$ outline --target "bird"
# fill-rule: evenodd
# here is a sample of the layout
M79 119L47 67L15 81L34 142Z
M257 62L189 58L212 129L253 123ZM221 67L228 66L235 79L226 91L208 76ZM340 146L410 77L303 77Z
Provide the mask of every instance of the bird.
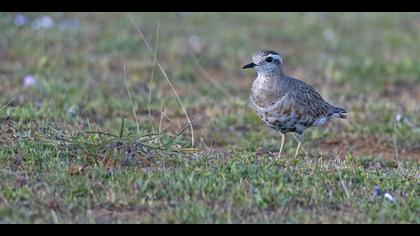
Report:
M321 95L310 85L298 79L286 74L283 69L283 58L278 52L271 50L260 50L253 54L251 63L244 65L242 69L254 68L258 74L252 84L249 98L249 102L251 106L263 122L276 131L281 134L281 142L278 157L281 157L282 152L287 133L295 133L295 138L298 143L294 156L296 159L304 138L304 131L309 128L324 125L335 118L347 119L346 109L342 107L332 105L323 99Z

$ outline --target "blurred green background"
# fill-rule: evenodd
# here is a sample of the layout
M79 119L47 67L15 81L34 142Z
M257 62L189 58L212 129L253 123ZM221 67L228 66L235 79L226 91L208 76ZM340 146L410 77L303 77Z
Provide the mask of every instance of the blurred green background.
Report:
M250 222L264 222L276 219L280 222L317 222L316 215L321 215L321 222L354 222L354 214L366 222L418 222L418 186L418 162L420 155L420 46L420 13L221 13L0 13L0 115L2 132L0 136L1 174L5 181L0 190L0 214L5 222L119 222L130 221L122 216L106 218L94 210L98 203L118 202L126 207L132 207L146 199L154 199L151 208L160 216L156 218L147 213L134 221L143 222ZM242 195L249 186L259 187L253 183L234 185L247 173L254 173L259 163L253 163L254 156L269 156L278 151L279 136L264 125L248 105L248 94L256 72L240 69L256 50L273 49L284 56L285 72L312 85L331 103L346 107L349 112L348 121L335 121L322 128L312 129L306 133L304 161L287 160L284 168L299 176L312 169L314 160L325 158L336 166L332 175L324 175L332 170L321 170L314 178L299 182L288 194L282 195L282 189L267 188L265 194ZM221 214L214 206L227 200L210 201L211 212L200 206L188 207L176 205L173 212L167 209L172 195L185 200L179 190L195 171L198 167L203 175L190 183L193 192L205 181L221 183L224 175L231 176L230 183L238 188L227 199L238 201L251 209L257 204L261 212L256 215L245 210ZM132 143L141 134L166 133L169 140L188 124L183 110L136 28L136 24L140 27L173 85L193 123L195 142L199 154L168 154L141 150ZM411 189L410 203L400 206L397 214L389 208L374 213L380 206L367 213L362 213L372 186L389 177L388 189ZM333 181L341 168L359 173L341 176L358 199L343 208L353 209L338 217L323 209L346 199L345 194L329 200L316 196L335 187L342 190L342 183ZM313 201L291 205L289 218L280 218L280 211L270 218L266 210L281 206L275 196L286 196L282 201L304 195L310 186L314 187ZM278 185L289 178L272 169L272 163L266 163L257 173L266 173L264 186ZM43 197L33 194L33 182L41 181L49 185L66 186L67 190L51 188L43 193L54 203L44 203ZM106 143L103 135L87 135L87 131L99 131L117 136L121 133L131 138L120 151L121 141ZM191 130L187 128L173 143L177 148L191 147ZM374 172L375 165L400 166L406 161L410 162L390 174ZM152 178L153 187L130 187L131 181ZM215 180L205 176L222 163L228 165ZM111 191L105 194L105 188L96 190L87 180L92 176ZM321 205L304 218L306 210L293 208L302 204L308 207ZM286 144L286 153L292 154L296 145L291 137ZM167 182L176 189L149 192ZM218 159L209 164L195 155ZM54 216L45 204L58 204L59 211L53 207ZM216 185L215 198L226 187ZM356 185L351 175L359 178L365 185ZM182 168L182 174L171 173L170 168ZM335 161L339 157L348 160L343 166ZM329 181L334 182L333 186L315 186ZM197 201L204 196L187 195ZM71 205L80 213L73 212ZM157 138L149 142L156 144ZM49 175L41 177L46 171Z

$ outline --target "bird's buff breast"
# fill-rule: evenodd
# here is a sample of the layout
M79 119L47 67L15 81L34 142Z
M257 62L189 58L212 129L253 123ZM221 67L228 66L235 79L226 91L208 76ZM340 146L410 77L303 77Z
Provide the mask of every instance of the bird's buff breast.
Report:
M280 89L273 86L270 87L269 83L263 83L267 81L258 81L258 78L254 82L251 90L250 103L251 106L264 123L266 123L269 127L281 132L301 131L305 128L300 126L299 122L298 124L299 116L298 111L294 109L294 104L292 100L287 93L282 93Z
M274 129L281 128L278 126L282 126L285 124L291 119L288 118L290 118L288 114L283 114L284 112L284 100L280 99L278 101L274 101L268 105L266 106L262 106L257 104L254 99L250 98L250 104L253 109L260 118L263 121L269 126Z
M251 106L260 118L263 121L269 126L274 129L282 128L280 127L284 124L288 122L289 118L287 114L282 114L287 106L287 94L285 95L280 94L273 89L265 86L264 87L260 87L254 83L254 85L251 90L250 103Z

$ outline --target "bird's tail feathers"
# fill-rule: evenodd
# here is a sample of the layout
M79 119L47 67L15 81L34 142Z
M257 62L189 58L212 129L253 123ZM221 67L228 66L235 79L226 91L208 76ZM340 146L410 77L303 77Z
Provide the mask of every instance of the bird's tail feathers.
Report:
M333 106L332 109L332 117L335 118L347 119L347 115L346 114L347 112L345 108Z

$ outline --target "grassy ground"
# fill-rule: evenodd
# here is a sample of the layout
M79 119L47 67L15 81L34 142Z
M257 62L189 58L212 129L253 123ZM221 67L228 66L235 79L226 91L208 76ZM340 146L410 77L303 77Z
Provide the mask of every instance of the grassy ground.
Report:
M193 123L195 143L191 150L191 131L180 103L153 58L128 14L106 13L85 14L63 13L47 14L56 22L53 28L37 30L31 26L42 13L25 13L26 24L18 14L0 13L0 131L0 223L271 223L420 223L420 66L418 40L420 36L420 14L412 13L224 13L136 13L130 14L150 43ZM240 70L255 51L264 47L280 51L284 56L286 72L315 86L326 99L349 110L349 120L332 122L325 127L307 130L303 153L293 160L295 144L292 136L288 136L284 157L278 160L279 136L261 123L247 103L249 89L256 72ZM31 74L35 79L24 86L23 77ZM385 193L391 194L395 201L387 200Z

